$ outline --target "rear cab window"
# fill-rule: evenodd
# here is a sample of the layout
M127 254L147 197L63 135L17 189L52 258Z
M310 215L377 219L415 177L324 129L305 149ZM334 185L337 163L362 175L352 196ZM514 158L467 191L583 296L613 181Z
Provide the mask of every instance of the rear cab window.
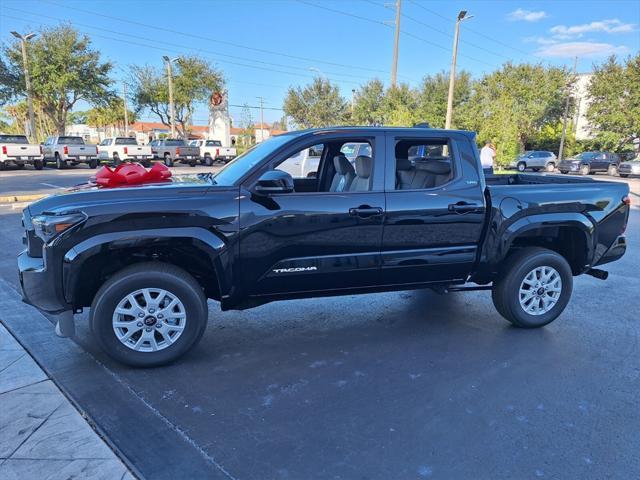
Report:
M84 145L84 141L82 137L72 136L62 136L58 138L58 144L77 145Z
M453 160L453 147L450 139L426 138L395 138L394 161L393 190L423 190L440 188L453 180L456 174L455 162ZM388 181L386 186L390 186Z
M29 142L26 136L20 135L0 135L0 143L11 144L28 144Z
M132 145L136 146L137 145L137 141L133 138L129 138L123 137L125 138L116 138L115 141L115 145Z

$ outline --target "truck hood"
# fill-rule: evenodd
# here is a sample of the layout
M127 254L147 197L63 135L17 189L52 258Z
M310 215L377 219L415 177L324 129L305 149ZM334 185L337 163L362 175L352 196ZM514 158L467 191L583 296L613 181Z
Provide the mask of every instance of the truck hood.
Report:
M205 177L194 175L176 175L167 182L109 188L100 187L90 182L78 185L49 196L31 204L28 208L31 215L38 215L44 212L57 213L74 210L78 210L100 204L129 204L137 202L148 202L156 199L165 202L171 198L182 199L202 196L212 189L228 189L228 187L219 187L211 184L209 180Z

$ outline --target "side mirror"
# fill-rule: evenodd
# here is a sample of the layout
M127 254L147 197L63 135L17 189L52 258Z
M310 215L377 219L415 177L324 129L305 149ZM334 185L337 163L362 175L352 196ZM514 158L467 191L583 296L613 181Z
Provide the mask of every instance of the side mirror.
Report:
M254 189L256 193L264 195L287 193L290 193L294 191L294 184L292 176L288 173L280 170L272 170L264 173L258 180Z

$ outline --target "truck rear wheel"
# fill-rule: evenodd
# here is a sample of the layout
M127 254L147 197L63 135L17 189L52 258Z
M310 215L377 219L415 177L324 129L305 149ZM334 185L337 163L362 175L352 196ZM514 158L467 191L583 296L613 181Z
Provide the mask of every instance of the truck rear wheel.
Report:
M174 164L173 160L168 152L164 156L164 164L168 167L172 167Z
M196 345L201 338L206 327L208 314L206 299L201 287L191 275L176 266L157 262L150 262L130 266L115 274L100 288L93 301L90 314L90 327L98 342L108 355L120 362L137 367L154 367L174 361Z
M205 154L204 159L204 164L207 166L212 166L214 162L210 154Z
M566 260L560 255L552 250L536 247L531 247L520 250L508 257L501 271L499 279L494 282L492 292L493 303L500 314L515 326L525 328L537 328L546 325L554 320L562 313L569 301L572 292L573 278L571 268Z
M88 164L89 168L94 169L96 169L98 165L98 160L96 159L91 159Z
M34 163L33 163L35 170L42 170L44 167L44 162L41 160L34 160Z
M67 162L61 158L59 154L57 153L55 153L54 158L55 158L56 168L59 169L63 169L67 167Z

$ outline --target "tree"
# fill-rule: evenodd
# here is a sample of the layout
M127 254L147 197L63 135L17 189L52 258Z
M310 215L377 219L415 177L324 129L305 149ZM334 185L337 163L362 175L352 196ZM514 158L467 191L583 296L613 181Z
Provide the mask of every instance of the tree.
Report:
M402 83L397 86L388 88L385 95L382 105L383 116L385 125L396 126L410 126L420 121L417 114L417 109L418 103L416 91L410 88L407 84Z
M589 84L588 89L589 106L587 112L587 119L595 136L596 143L605 149L620 150L633 145L634 139L640 137L640 53L633 57L629 57L624 64L618 63L615 56L610 57L603 65L594 67L594 74Z
M352 117L354 124L359 125L382 125L384 121L384 113L383 108L385 93L382 81L375 79L368 82L357 90L355 97L354 107Z
M418 102L418 116L421 122L427 122L430 126L438 128L444 128L446 117L449 82L449 73L445 72L441 72L431 76L424 77L420 88L417 94ZM454 129L465 122L463 106L468 102L471 95L472 85L471 75L467 71L462 71L457 74L454 86L454 90L452 124Z
M67 123L70 124L85 124L87 123L88 111L79 111L75 112L69 112L67 115Z
M86 112L86 123L92 126L104 129L107 127L117 127L122 130L124 126L124 102L122 98L118 97L113 97L107 105L93 108ZM135 111L127 110L128 116L128 121L132 123L136 121Z
M36 38L29 41L28 60L33 98L43 115L51 121L60 135L64 135L67 119L67 115L78 101L83 100L93 104L102 104L112 96L109 74L112 68L110 62L100 62L100 52L92 49L90 40L86 35L82 35L69 25L61 25L57 27L41 30ZM0 89L0 99L9 100L24 98L26 95L21 47L19 41L15 41L4 47L2 52L3 58L0 70L3 85Z
M538 135L544 125L557 123L562 119L568 86L576 79L567 69L526 64L515 65L508 61L501 69L484 76L475 84L469 100L462 109L462 121L458 125L478 132L480 141L491 139L497 146L497 159L500 164L509 163L518 152L524 151L527 143Z
M208 101L212 92L221 91L224 86L223 74L219 71L207 60L194 56L185 56L178 59L173 69L173 93L177 128L180 135L184 137L188 136L192 116L197 103ZM167 126L171 126L168 85L166 68L159 69L150 66L132 67L133 99L137 111L148 110L157 115L162 123Z
M242 133L241 133L243 141L242 143L246 146L251 145L255 139L254 137L255 133L255 129L252 117L251 110L248 104L246 102L242 108L240 122L240 128L242 129Z
M344 124L348 113L347 103L341 95L338 87L334 85L327 79L316 77L311 84L304 87L289 88L285 98L283 107L285 114L289 116L298 128L313 128Z

